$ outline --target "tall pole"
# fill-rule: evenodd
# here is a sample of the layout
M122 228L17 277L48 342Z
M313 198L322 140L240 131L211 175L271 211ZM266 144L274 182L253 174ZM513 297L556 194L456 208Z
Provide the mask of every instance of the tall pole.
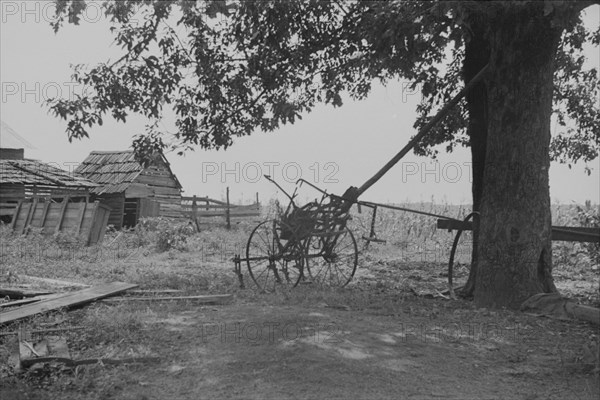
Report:
M226 223L228 231L230 228L231 230L230 213L230 204L229 191L229 187L227 187L226 190Z

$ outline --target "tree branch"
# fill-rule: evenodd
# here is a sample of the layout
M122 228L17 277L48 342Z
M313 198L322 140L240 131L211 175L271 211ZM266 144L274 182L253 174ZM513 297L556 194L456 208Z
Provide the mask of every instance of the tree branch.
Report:
M109 66L111 70L113 67L129 57L133 53L137 53L137 57L148 45L156 35L156 31L159 23L161 19L157 17L155 23L152 25L151 30L144 38L141 42L137 43L132 49L127 52L120 58Z
M181 48L184 52L191 63L198 63L192 57L189 53L175 30L165 21L163 21L163 24L168 28L171 33L176 39L178 41Z

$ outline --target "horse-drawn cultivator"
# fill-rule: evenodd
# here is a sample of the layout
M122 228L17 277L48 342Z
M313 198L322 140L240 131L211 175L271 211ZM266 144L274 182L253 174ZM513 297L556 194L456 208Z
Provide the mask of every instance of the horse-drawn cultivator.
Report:
M261 291L273 291L278 284L288 284L294 286L303 283L310 283L332 287L344 287L353 279L358 263L358 247L355 237L347 225L352 205L357 204L373 209L370 236L364 238L368 242L377 241L374 232L375 216L378 207L427 215L438 218L438 229L458 230L452 246L448 266L448 283L450 296L454 297L452 277L453 273L453 262L458 241L463 231L472 229L472 224L469 220L478 216L477 212L471 213L463 221L445 216L384 204L361 201L357 201L360 196L375 183L419 142L460 100L485 74L487 65L412 138L406 146L399 152L379 171L359 188L351 187L341 196L331 194L302 179L297 182L295 191L291 196L268 176L265 176L289 197L290 203L277 219L266 221L258 225L252 232L247 243L245 259L237 255L233 258L242 287L241 263L246 262L251 277ZM552 240L561 240L600 243L600 237L596 228L576 227L562 227L552 226ZM297 191L305 183L320 193L321 198L299 207L294 201Z
M297 182L295 191L290 195L268 176L264 176L280 188L290 198L290 203L279 218L260 223L252 232L247 243L245 257L236 256L234 260L238 274L241 278L241 263L246 262L251 277L261 291L272 292L278 284L287 284L295 286L301 283L311 283L325 286L342 287L348 284L354 276L358 262L358 249L355 237L347 225L352 205L356 203L372 207L375 203L358 203L358 197L378 180L416 145L482 77L486 68L484 68L448 103L414 136L404 148L370 179L359 188L351 187L341 196L330 194L302 179ZM299 207L294 201L298 188L304 184L308 185L320 192L322 198Z
M273 291L275 285L283 283L295 286L302 282L309 282L321 285L342 287L349 283L353 276L358 262L358 252L356 239L346 225L350 217L349 211L353 201L330 194L303 180L299 180L293 194L288 196L290 201L286 209L278 219L268 220L259 224L252 232L246 245L246 257L240 261L246 261L251 278L262 291ZM297 190L303 184L308 184L321 192L321 199L299 207L294 200Z

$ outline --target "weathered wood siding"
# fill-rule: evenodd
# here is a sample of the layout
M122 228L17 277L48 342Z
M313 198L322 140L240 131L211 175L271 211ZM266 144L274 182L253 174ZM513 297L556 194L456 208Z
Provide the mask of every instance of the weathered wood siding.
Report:
M150 199L140 198L138 201L138 218L151 217L156 217L160 215L160 204L157 202Z
M134 182L139 184L146 185L152 189L153 194L150 198L156 201L160 204L159 215L161 216L178 218L181 217L181 190L176 179L172 174L167 164L159 157L153 164L140 173Z
M43 228L41 233L49 235L58 232L66 232L78 236L88 244L94 244L102 240L109 216L109 209L99 202L90 203L84 202L70 202L66 198L61 204L48 201L41 201L35 199L31 201L22 201L16 210L14 222L10 225L16 234L28 233L29 228Z
M181 204L181 186L176 177L172 172L169 164L162 154L157 153L149 167L144 167L137 162L132 151L119 151L117 152L92 152L75 171L98 185L90 192L112 209L109 223L119 229L125 226L134 226L140 217L153 216L180 217Z
M110 214L108 220L108 225L113 225L117 229L121 229L123 225L123 219L125 198L123 194L107 194L105 195L101 195L95 196L95 199L100 201L104 205L110 208Z
M4 183L0 185L0 202L6 202L19 201L24 199L25 195L25 184L12 184Z

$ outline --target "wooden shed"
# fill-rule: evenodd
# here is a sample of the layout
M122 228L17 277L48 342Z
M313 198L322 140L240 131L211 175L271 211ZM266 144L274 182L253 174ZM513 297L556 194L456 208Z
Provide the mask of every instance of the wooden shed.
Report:
M0 215L3 221L10 222L15 208L18 203L27 199L45 198L49 201L59 201L68 196L71 201L86 201L90 194L90 190L96 186L94 183L51 165L39 161L22 158L23 151L9 151L5 148L1 155L10 159L0 159Z
M169 217L181 217L181 195L182 187L163 154L157 153L148 167L144 168L136 161L133 151L94 151L75 169L76 173L97 184L96 188L92 189L92 196L112 209L108 223L116 228L135 226L140 217L162 216Z

